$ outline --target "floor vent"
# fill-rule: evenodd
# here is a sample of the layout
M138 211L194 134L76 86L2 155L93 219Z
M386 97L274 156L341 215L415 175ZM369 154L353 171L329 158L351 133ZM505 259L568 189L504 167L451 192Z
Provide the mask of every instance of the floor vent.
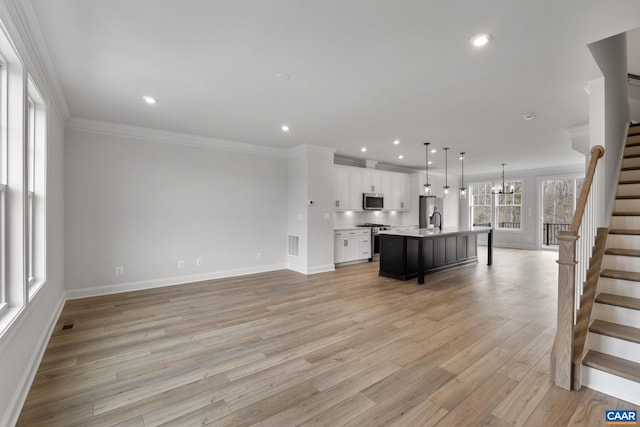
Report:
M73 328L74 327L74 323L65 323L62 328L62 330L68 330Z
M288 235L288 254L292 256L299 256L299 236L297 235Z

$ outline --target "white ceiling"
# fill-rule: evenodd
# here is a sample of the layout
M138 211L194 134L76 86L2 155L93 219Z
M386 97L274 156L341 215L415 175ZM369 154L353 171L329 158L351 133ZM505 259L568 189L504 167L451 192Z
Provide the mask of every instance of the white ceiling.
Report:
M567 128L588 123L588 99L583 87L600 73L587 48L587 44L640 26L640 2L636 0L571 0L553 1L491 0L487 1L381 0L108 0L31 0L72 117L101 120L282 148L305 143L334 147L339 155L417 168L424 167L424 141L430 141L434 147L451 147L452 152L466 151L465 171L472 173L499 171L501 162L512 170L581 163L583 158L571 150ZM468 40L477 32L490 32L494 41L483 50L473 49ZM150 107L141 101L142 94L156 96L160 103ZM433 156L434 168L443 168L443 153ZM520 119L528 111L538 116L533 122ZM284 122L292 128L288 135L279 130ZM289 81L276 78L277 72L291 75ZM391 143L396 137L402 142L397 147Z

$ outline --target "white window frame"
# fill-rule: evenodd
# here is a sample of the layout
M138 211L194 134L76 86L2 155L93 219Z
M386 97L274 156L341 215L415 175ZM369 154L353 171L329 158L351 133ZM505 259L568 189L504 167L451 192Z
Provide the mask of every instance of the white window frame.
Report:
M46 156L46 107L41 96L30 76L28 76L26 107L26 161L25 170L27 186L27 201L25 221L26 235L26 256L28 296L30 300L46 282L45 274L46 270L46 217L45 208Z
M490 200L489 204L474 204L474 198L476 195L476 188L483 185L483 187L490 192L482 192L482 196L487 196L487 195L491 198L490 190L493 182L487 181L483 182L478 182L470 184L469 195L469 204L470 208L469 213L470 214L469 223L473 226L474 216L474 209L480 207L489 207L490 216L489 220L492 226L494 224L492 210L493 212L493 203L491 199Z
M7 140L7 94L8 90L7 79L7 65L5 60L0 54L0 156L0 319L3 317L9 306L8 301L7 260L7 171L8 163Z
M513 179L505 182L505 189L502 191L507 191L514 187L514 192L513 194L495 194L495 230L512 231L523 231L522 222L523 217L522 212L523 201L522 190L524 183L522 179ZM499 222L499 209L502 207L510 207L514 208L519 207L520 214L519 215L518 227L501 227L500 224L504 222ZM515 200L518 195L521 203L517 204L516 205ZM505 201L511 200L513 203L505 203ZM515 191L518 187L519 182L519 192Z
M468 184L470 188L468 197L469 205L469 225L473 225L474 215L474 208L488 206L490 207L490 222L493 229L502 231L511 232L523 232L523 206L524 198L523 194L524 180L519 178L515 178L505 182L505 186L508 192L512 184L520 183L520 193L519 191L520 204L504 204L500 203L500 198L511 198L515 201L516 195L507 195L494 193L490 193L490 205L478 205L474 204L474 196L476 186L481 186L490 187L492 191L499 191L502 186L502 182L494 181L480 181ZM518 228L506 227L500 227L498 209L505 206L520 206L520 219Z

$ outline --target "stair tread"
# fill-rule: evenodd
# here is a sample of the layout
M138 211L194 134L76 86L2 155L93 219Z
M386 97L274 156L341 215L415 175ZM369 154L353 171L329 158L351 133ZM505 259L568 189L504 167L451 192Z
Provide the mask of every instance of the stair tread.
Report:
M616 216L640 216L640 212L634 211L616 211L611 215Z
M589 351L583 360L583 365L593 368L618 376L637 382L640 382L640 363L635 362L592 350Z
M622 181L619 181L618 185L625 185L640 184L640 180L626 180Z
M640 153L636 154L634 154L624 155L623 158L626 159L632 158L636 158L640 157Z
M610 229L608 234L627 235L640 235L640 230L636 229Z
M605 250L605 254L610 255L618 255L625 256L640 257L640 250L633 249L615 248L610 248Z
M601 272L600 276L608 278L619 279L631 281L640 282L640 273L618 270L606 269Z
M595 333L634 342L640 344L640 329L633 327L605 321L601 320L595 320L589 328L589 331Z
M621 307L636 310L640 310L640 299L612 294L606 293L601 293L596 296L595 301L598 303Z
M620 196L616 196L616 199L622 200L635 199L640 199L640 195L618 195Z
M625 171L640 170L640 166L626 166L621 168L621 171ZM640 146L640 143L638 143L639 144Z

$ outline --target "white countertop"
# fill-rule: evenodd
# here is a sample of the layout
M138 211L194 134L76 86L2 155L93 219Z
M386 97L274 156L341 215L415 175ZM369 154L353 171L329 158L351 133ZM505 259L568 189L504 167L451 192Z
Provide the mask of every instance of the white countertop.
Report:
M431 237L441 235L449 235L473 232L480 233L488 232L492 229L489 227L446 227L440 230L436 228L408 229L392 230L380 231L380 235L393 235L411 237Z

